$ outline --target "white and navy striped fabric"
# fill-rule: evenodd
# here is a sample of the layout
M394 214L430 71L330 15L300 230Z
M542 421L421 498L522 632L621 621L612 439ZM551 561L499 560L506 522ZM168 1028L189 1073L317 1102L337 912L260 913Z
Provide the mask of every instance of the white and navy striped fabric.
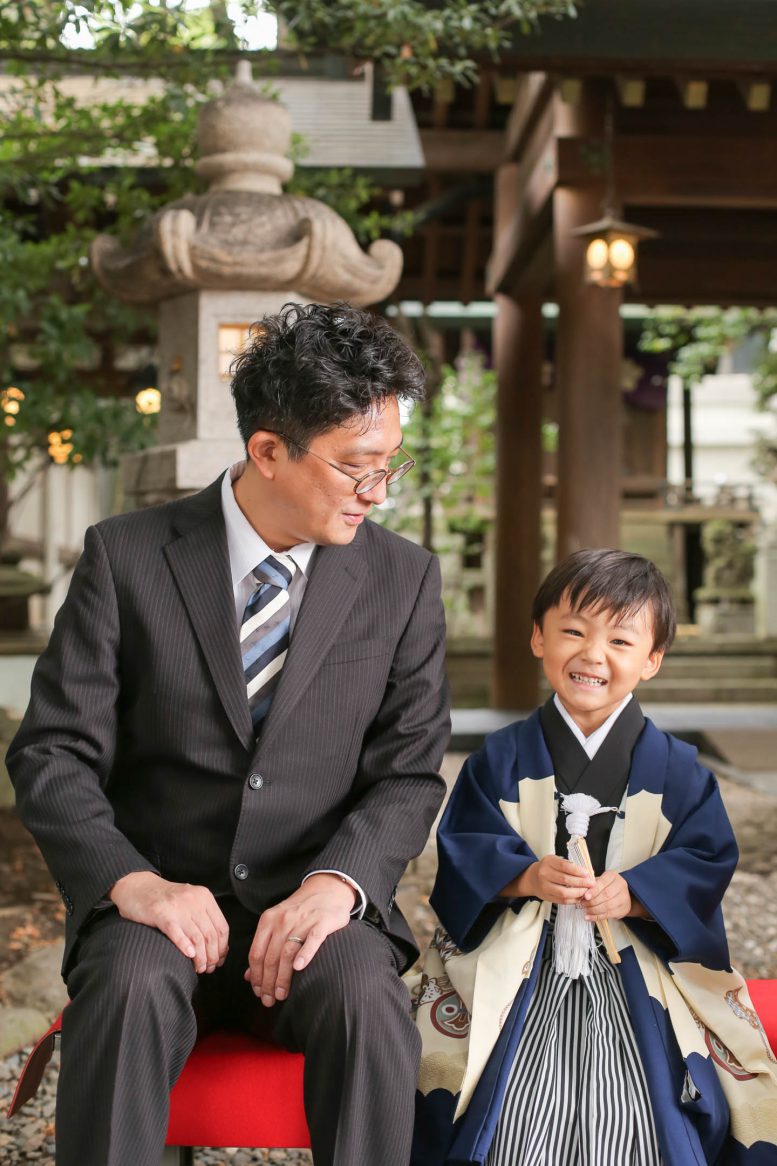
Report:
M660 1166L660 1158L647 1087L618 974L598 945L592 975L575 980L555 973L552 960L552 940L547 942L537 987L511 1071L500 1117L485 1166Z
M271 703L288 650L290 633L290 590L297 572L295 561L288 555L277 554L268 556L253 572L257 587L246 604L240 631L240 644L248 698L254 730L258 734Z

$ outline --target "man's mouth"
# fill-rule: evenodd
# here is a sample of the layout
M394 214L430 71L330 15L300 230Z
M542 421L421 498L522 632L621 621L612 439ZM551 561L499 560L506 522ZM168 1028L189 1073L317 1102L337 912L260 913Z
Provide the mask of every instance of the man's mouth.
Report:
M595 688L606 686L607 681L600 677L575 672L571 672L570 677L574 682Z

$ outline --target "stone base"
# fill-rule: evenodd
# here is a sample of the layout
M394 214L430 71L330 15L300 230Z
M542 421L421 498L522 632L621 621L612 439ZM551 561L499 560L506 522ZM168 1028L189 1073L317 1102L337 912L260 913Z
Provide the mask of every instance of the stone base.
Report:
M238 437L233 440L193 440L173 445L160 446L124 457L123 465L123 481L125 500L125 509L129 510L169 501L196 492L213 482L228 466L245 458L245 450Z
M755 628L755 611L753 602L738 602L723 599L718 601L696 601L696 618L701 634L753 635Z

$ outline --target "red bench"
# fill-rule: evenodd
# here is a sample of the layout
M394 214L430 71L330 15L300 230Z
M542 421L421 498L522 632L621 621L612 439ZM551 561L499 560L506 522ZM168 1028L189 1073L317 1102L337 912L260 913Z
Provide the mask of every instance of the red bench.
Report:
M165 1164L183 1166L192 1163L191 1146L235 1147L308 1148L310 1143L302 1099L303 1057L237 1032L216 1031L199 1039L172 1093ZM10 1118L34 1094L53 1051L55 1036L61 1026L60 1016L33 1049L23 1070L7 1114ZM777 1052L777 980L749 980L748 989L772 1047Z
M302 1099L303 1057L239 1032L221 1030L210 1033L199 1039L172 1091L166 1153L162 1166L189 1166L192 1160L191 1146L237 1147L309 1148L310 1141ZM6 1116L10 1118L35 1094L46 1066L51 1057L61 1024L61 1014L32 1050L21 1074Z

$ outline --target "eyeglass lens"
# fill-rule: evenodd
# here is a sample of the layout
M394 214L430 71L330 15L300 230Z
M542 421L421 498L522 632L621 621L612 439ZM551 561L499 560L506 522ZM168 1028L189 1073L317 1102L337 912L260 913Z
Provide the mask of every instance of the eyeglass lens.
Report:
M385 479L387 485L389 485L403 476L411 469L414 463L410 459L395 468L388 471L376 471L364 477L355 488L355 493L358 495L364 494L372 489Z

